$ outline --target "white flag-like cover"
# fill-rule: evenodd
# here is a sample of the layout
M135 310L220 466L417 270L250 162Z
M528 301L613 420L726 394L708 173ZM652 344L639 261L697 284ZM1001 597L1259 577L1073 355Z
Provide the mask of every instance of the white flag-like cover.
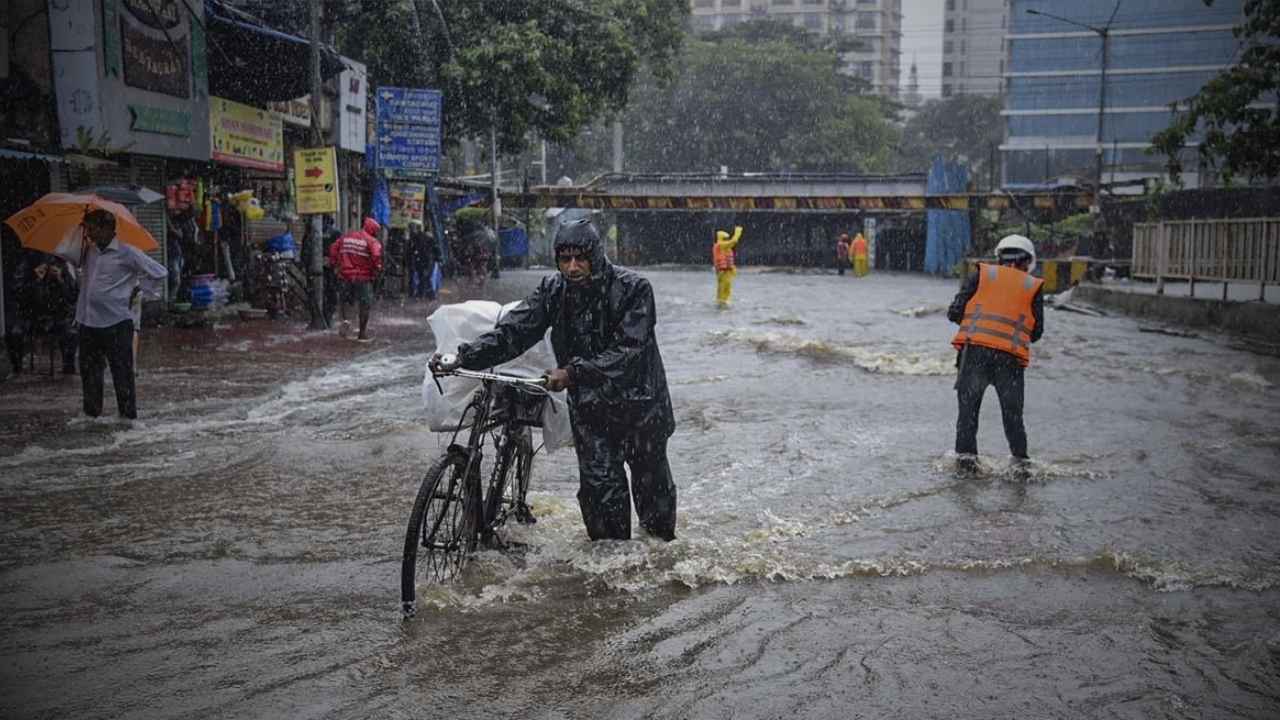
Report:
M435 338L437 351L444 354L454 353L460 344L472 341L495 326L499 318L520 303L516 302L505 306L489 301L468 301L462 303L443 305L428 317L429 326ZM441 393L427 367L422 390L428 425L432 431L451 431L457 428L463 412L481 381L459 377L440 377ZM573 444L565 391L552 393L543 410L542 429L543 442L548 452ZM557 367L548 332L542 340L516 359L495 368L496 372L529 377L541 376L545 371Z

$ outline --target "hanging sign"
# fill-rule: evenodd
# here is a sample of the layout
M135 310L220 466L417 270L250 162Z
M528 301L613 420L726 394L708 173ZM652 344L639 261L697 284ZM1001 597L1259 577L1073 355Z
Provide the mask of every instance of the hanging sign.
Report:
M293 172L297 210L298 215L317 214L332 214L337 212L339 203L336 164L336 152L334 147L300 149L295 151Z

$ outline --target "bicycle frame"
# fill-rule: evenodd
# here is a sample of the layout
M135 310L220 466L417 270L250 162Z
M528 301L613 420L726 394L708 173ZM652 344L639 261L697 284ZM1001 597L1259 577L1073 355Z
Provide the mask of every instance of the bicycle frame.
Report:
M549 395L545 378L534 378L460 369L445 372L432 372L439 388L438 378L450 375L478 380L481 384L464 410L449 443L450 451L466 452L467 464L463 476L470 483L473 476L479 480L479 464L482 460L482 449L485 436L497 430L501 432L502 441L497 443L499 450L505 442L510 442L519 424L513 417L494 418L496 391L501 386L513 387L545 397ZM479 529L486 535L490 533L505 520L505 512L502 518L481 517L487 525ZM467 425L467 416L472 415L466 445L458 444L459 435ZM507 469L496 463L489 485L493 487L494 479Z

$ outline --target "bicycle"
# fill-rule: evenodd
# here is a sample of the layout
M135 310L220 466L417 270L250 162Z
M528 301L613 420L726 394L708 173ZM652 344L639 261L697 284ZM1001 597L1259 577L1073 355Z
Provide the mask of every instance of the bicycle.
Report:
M416 585L420 572L427 581L448 582L460 575L471 553L480 545L497 546L501 544L496 532L512 516L525 525L535 522L526 500L535 451L530 428L541 426L542 407L549 396L545 379L457 369L448 371L431 371L439 389L439 377L454 376L480 380L481 384L468 403L444 455L432 465L421 483L407 527L402 563L401 592L402 613L407 619L415 615ZM495 452L486 493L482 491L483 446L486 437L492 437ZM456 442L464 429L468 429L466 445Z

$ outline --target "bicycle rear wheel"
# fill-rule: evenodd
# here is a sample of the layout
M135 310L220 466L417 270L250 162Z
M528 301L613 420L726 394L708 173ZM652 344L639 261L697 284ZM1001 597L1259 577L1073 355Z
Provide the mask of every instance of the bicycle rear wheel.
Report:
M521 523L532 523L532 515L528 510L526 500L533 455L532 442L528 428L520 427L511 430L505 437L497 459L494 473L485 498L485 508L483 530L489 534L506 521L506 514L513 514Z
M468 556L476 547L480 504L478 476L473 468L471 478L467 477L468 455L460 452L449 452L429 469L420 487L406 532L402 564L402 610L407 618L415 613L416 582L446 582L456 577L465 565Z

